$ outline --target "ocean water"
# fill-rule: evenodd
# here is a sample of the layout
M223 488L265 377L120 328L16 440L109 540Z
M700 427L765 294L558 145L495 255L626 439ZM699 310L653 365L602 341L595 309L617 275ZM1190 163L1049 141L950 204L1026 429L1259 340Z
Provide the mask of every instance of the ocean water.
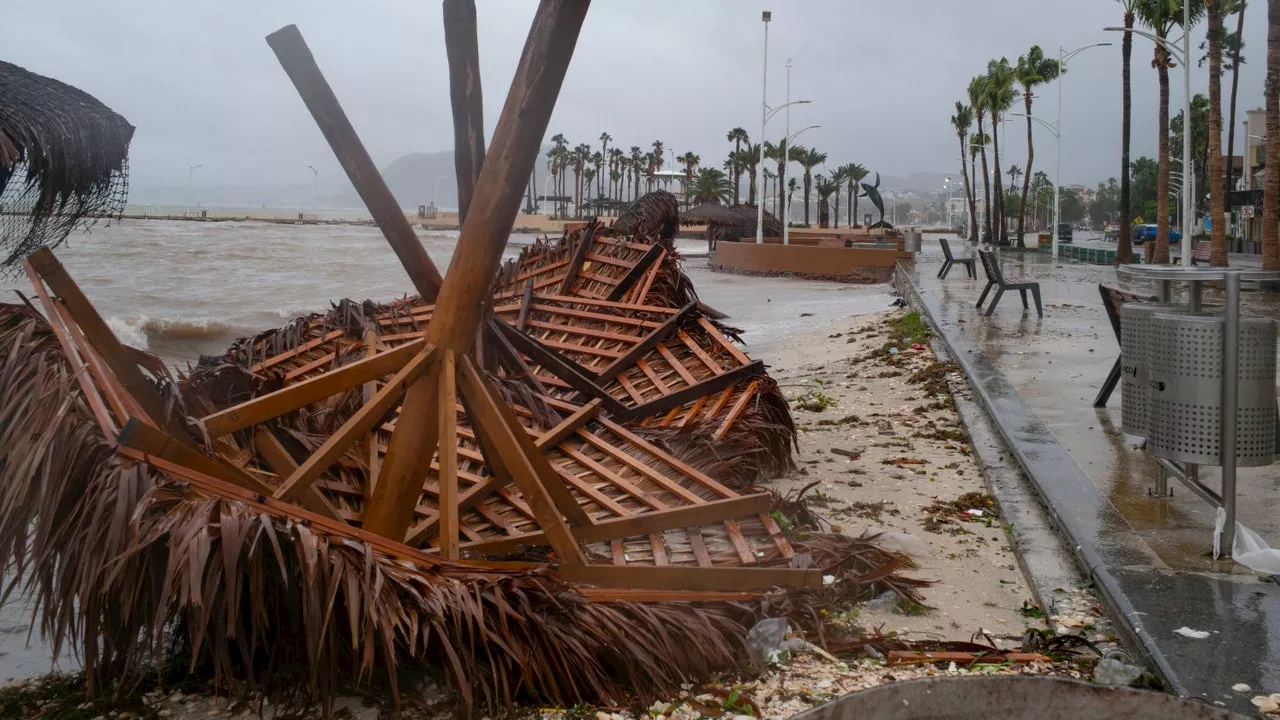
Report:
M206 222L125 220L78 235L54 252L123 342L158 354L167 364L183 368L203 354L219 354L233 339L277 327L298 316L328 309L330 303L342 299L388 301L415 291L378 228L370 226L291 225L256 222ZM702 301L729 315L725 323L739 330L752 356L767 360L787 351L788 339L797 334L824 328L849 317L886 309L893 298L887 285L852 286L835 283L731 275L707 271L704 258L690 257L685 266ZM30 633L31 609L17 592L0 610L0 682L43 674L55 666L51 650L38 633ZM416 230L433 261L445 272L458 238L458 232ZM0 279L0 303L20 302L14 289L35 300L30 283L24 276ZM533 235L512 235L504 256L512 257L535 239ZM683 255L706 253L702 240L680 240L677 245ZM55 665L63 670L79 668L76 659L65 652Z

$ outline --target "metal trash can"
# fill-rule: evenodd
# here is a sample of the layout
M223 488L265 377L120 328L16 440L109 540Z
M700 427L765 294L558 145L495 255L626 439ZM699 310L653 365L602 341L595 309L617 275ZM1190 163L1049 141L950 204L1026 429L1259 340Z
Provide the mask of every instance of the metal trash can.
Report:
M1191 315L1166 312L1149 315L1148 349L1154 353L1150 357L1146 411L1148 450L1157 457L1200 465L1221 466L1222 379L1224 319L1219 315ZM1276 412L1276 369L1277 323L1267 318L1240 317L1237 430L1237 461L1240 466L1259 466L1272 464L1275 450Z
M1163 304L1144 304L1126 303L1121 308L1121 362L1122 366L1121 389L1121 426L1124 433L1146 438L1148 431L1149 399L1150 391L1148 383L1149 368L1154 354L1155 337L1152 333L1152 317L1157 314L1169 312L1174 307Z

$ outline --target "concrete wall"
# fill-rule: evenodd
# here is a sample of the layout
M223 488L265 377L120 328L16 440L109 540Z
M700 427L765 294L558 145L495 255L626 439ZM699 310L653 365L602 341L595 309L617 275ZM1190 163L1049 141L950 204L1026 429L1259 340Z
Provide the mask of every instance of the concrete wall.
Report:
M884 282L890 277L898 261L913 262L913 253L893 250L795 245L785 246L772 244L738 243L718 243L710 256L708 264L712 270L749 274L772 275L793 275L853 282Z

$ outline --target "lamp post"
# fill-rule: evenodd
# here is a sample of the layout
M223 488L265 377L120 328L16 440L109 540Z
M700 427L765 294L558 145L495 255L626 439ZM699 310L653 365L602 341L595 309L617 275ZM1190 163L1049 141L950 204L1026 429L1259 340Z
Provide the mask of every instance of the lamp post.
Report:
M313 173L315 183L314 187L313 204L313 211L318 209L318 172L311 164L306 167L308 167Z
M764 24L764 43L762 77L761 128L760 156L757 168L757 187L763 191L764 149L765 128L768 116L767 95L767 65L768 27L771 17L771 11L762 11L762 20ZM759 196L756 241L758 245L763 243L763 235L764 195Z
M1183 2L1184 16L1182 43L1183 47L1181 52L1170 42L1149 32L1133 29L1127 31L1151 40L1161 47L1176 61L1181 63L1184 71L1184 99L1183 114L1184 122L1182 158L1191 157L1191 114L1190 67L1187 61L1190 55L1189 24L1190 2ZM1183 231L1182 244L1183 258L1191 257L1193 250L1190 228L1186 223L1186 218L1190 216L1191 198L1188 188L1184 186L1182 196ZM1116 32L1127 32L1123 27L1106 27L1103 31Z
M452 177L452 174L444 174L436 178L435 185L435 199L434 203L437 216L440 212L439 197L439 192L440 182L445 179Z
M193 177L194 171L203 167L201 164L189 166L188 187L188 203L189 205L193 203L193 195L192 191L193 183Z
M784 160L783 164L784 172L789 171L790 133L790 80L791 60L788 56L786 63L786 98L783 106L786 110L786 116L784 132L784 137L788 139L784 144ZM791 201L790 192L784 196L783 223L783 245L789 245L789 228L791 221Z
M951 178L948 176L944 178L944 184L947 190L948 197L947 206L947 225L949 231L953 225L952 200L952 191Z
M549 196L547 186L548 183L554 180L554 175L549 175L544 181L544 186L543 201L545 202ZM555 206L553 202L553 211L552 215L554 216L554 210Z
M783 242L784 245L789 245L789 230L791 211L791 205L790 192L785 195L784 213ZM785 140L785 144L788 151L792 141L805 131L821 127L821 125L810 125L787 136ZM784 168L786 164L784 160Z

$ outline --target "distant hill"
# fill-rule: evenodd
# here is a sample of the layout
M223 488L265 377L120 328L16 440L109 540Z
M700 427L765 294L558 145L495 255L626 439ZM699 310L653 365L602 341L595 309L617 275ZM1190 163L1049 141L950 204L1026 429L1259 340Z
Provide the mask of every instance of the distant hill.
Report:
M430 153L415 152L403 155L381 170L384 179L401 206L407 209L415 208L421 204L429 204L436 201L436 186L438 177L448 176L439 181L439 206L443 208L457 208L457 198L453 151Z

